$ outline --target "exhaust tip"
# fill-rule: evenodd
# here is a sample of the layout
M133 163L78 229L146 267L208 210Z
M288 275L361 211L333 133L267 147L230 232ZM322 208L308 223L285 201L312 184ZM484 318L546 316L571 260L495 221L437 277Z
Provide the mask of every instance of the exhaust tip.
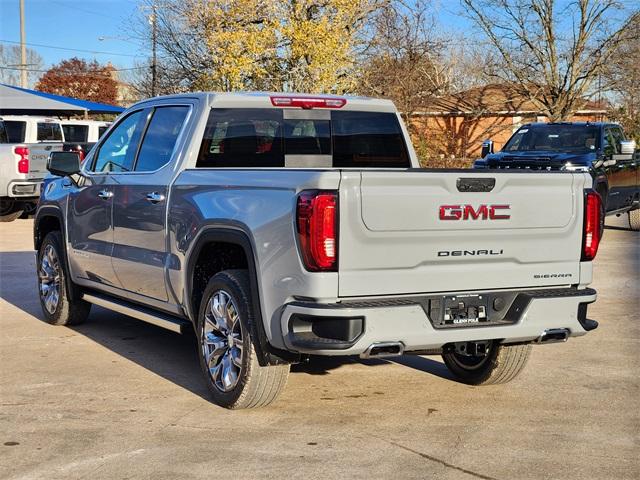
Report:
M565 328L560 328L556 329L550 329L546 330L537 338L535 342L541 344L566 342L569 337L570 330Z
M404 346L402 342L378 342L370 345L359 357L364 359L369 358L375 358L386 357L399 356L404 353Z

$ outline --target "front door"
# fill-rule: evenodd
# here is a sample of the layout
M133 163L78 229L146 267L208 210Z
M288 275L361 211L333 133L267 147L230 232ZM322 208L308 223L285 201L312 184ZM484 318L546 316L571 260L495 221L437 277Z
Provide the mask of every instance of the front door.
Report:
M102 285L114 287L118 286L111 263L111 253L113 238L113 232L111 226L111 217L113 201L113 192L109 177L105 175L89 175L81 180L85 183L80 186L74 185L70 180L66 178L63 188L72 189L68 197L68 222L69 259L74 278L87 280Z
M143 140L140 147L131 173L115 175L113 220L114 232L114 247L112 253L113 267L120 282L127 291L163 302L169 301L165 283L165 267L167 260L166 218L167 213L168 187L173 177L174 153L175 147L189 110L188 105L168 105L155 107L149 114Z
M111 133L99 147L96 153L86 160L82 178L75 184L68 180L64 187L72 190L69 195L68 214L68 227L69 259L74 278L92 282L96 287L105 286L119 288L120 284L112 267L111 257L113 246L113 233L112 218L114 194L114 174L130 169L139 141L140 124L142 119L142 111L136 111L121 120Z

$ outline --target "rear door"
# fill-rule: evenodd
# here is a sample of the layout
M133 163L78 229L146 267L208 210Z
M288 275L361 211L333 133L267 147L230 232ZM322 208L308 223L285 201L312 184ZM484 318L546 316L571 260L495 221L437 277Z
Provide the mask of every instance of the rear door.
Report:
M114 245L112 253L112 262L114 270L123 287L130 292L166 302L168 297L165 285L165 266L167 262L166 233L166 215L170 183L174 173L176 145L190 110L190 105L168 105L151 108L145 114L147 118L142 141L132 171L114 176L114 194L113 225Z
M442 172L421 170L387 171L343 171L340 189L339 289L339 296L377 295L564 285L578 283L581 251L583 190L587 181L586 174L518 172L480 175L476 172Z

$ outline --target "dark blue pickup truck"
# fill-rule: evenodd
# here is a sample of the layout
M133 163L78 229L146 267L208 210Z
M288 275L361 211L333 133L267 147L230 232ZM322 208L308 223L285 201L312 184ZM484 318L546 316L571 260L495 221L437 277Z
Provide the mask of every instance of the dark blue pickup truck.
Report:
M601 195L607 214L628 214L630 227L634 230L640 230L640 153L636 148L635 142L627 140L623 130L618 124L599 122L578 122L574 123L563 122L559 123L532 123L521 126L510 138L501 151L493 153L493 143L489 139L483 143L482 158L473 163L475 169L529 169L535 171L589 171L593 178L593 188Z

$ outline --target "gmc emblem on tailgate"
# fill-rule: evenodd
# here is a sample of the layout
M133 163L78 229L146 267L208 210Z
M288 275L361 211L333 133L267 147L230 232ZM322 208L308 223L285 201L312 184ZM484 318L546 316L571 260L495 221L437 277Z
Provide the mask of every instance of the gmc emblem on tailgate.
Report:
M509 213L499 213L510 210L510 205L480 205L476 208L471 205L443 205L439 207L439 216L440 220L479 220L502 220L511 218Z

